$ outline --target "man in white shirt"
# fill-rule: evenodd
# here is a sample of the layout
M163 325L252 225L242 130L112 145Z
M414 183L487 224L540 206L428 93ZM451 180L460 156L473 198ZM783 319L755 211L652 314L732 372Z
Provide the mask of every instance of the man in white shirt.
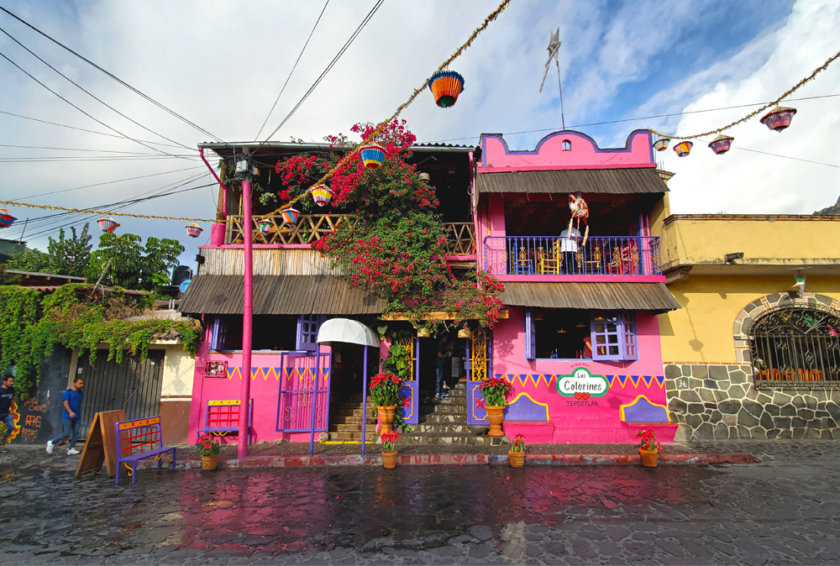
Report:
M575 273L577 268L575 260L575 255L578 250L578 241L581 235L577 228L573 228L564 230L560 233L560 250L564 256L564 272L567 274Z

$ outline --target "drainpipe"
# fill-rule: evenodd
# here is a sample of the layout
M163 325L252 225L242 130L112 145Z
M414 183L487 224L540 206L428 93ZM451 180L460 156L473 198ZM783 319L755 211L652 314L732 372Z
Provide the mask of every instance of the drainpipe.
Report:
M252 237L251 186L249 171L242 183L244 254L243 298L242 363L240 372L242 377L239 422L238 448L237 453L239 459L246 457L248 448L248 431L249 421L252 344L253 290Z
M202 159L223 190L223 203L222 208L223 212L223 216L226 217L227 205L227 188L216 173L215 171L206 159L204 155L204 148L199 148L199 152Z

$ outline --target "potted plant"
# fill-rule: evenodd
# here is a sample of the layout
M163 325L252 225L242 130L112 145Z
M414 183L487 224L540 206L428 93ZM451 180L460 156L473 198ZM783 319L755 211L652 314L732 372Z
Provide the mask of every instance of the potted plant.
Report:
M658 467L658 454L661 449L661 444L657 441L655 432L650 428L645 427L636 434L641 438L639 453L640 451L641 462L643 467Z
M395 443L401 436L395 430L388 433L384 433L381 435L382 443L382 454L381 452L383 467L386 469L392 469L396 467L396 462L397 452L395 448Z
M380 432L386 434L391 432L397 405L400 401L399 392L404 383L404 379L388 372L383 372L376 375L371 379L370 392L377 409L379 422L381 427Z
M217 468L221 446L218 438L208 434L204 434L199 437L196 445L196 449L201 456L202 470L213 470Z
M508 460L511 467L523 467L525 459L525 451L526 447L523 434L517 434L514 438L514 440L508 452L509 460Z
M489 436L498 437L505 436L502 430L503 412L506 405L506 399L513 390L513 385L505 376L500 377L490 377L483 379L479 386L482 391L485 402L485 408L490 425Z

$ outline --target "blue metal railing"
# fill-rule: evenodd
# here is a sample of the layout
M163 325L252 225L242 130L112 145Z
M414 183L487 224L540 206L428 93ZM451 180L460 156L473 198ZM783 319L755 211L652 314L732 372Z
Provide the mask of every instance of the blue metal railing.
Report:
M588 276L661 275L659 237L641 236L601 236L588 238L584 245L581 237L562 238L558 236L489 236L484 238L484 270L493 275L581 275Z

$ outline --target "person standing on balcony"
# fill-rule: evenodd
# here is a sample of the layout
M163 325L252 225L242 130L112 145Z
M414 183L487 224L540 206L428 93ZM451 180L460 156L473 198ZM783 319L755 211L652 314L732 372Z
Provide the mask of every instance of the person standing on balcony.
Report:
M563 265L565 274L572 274L576 272L576 260L575 256L578 250L578 239L582 236L577 228L572 227L564 230L560 234L560 249L564 257Z

